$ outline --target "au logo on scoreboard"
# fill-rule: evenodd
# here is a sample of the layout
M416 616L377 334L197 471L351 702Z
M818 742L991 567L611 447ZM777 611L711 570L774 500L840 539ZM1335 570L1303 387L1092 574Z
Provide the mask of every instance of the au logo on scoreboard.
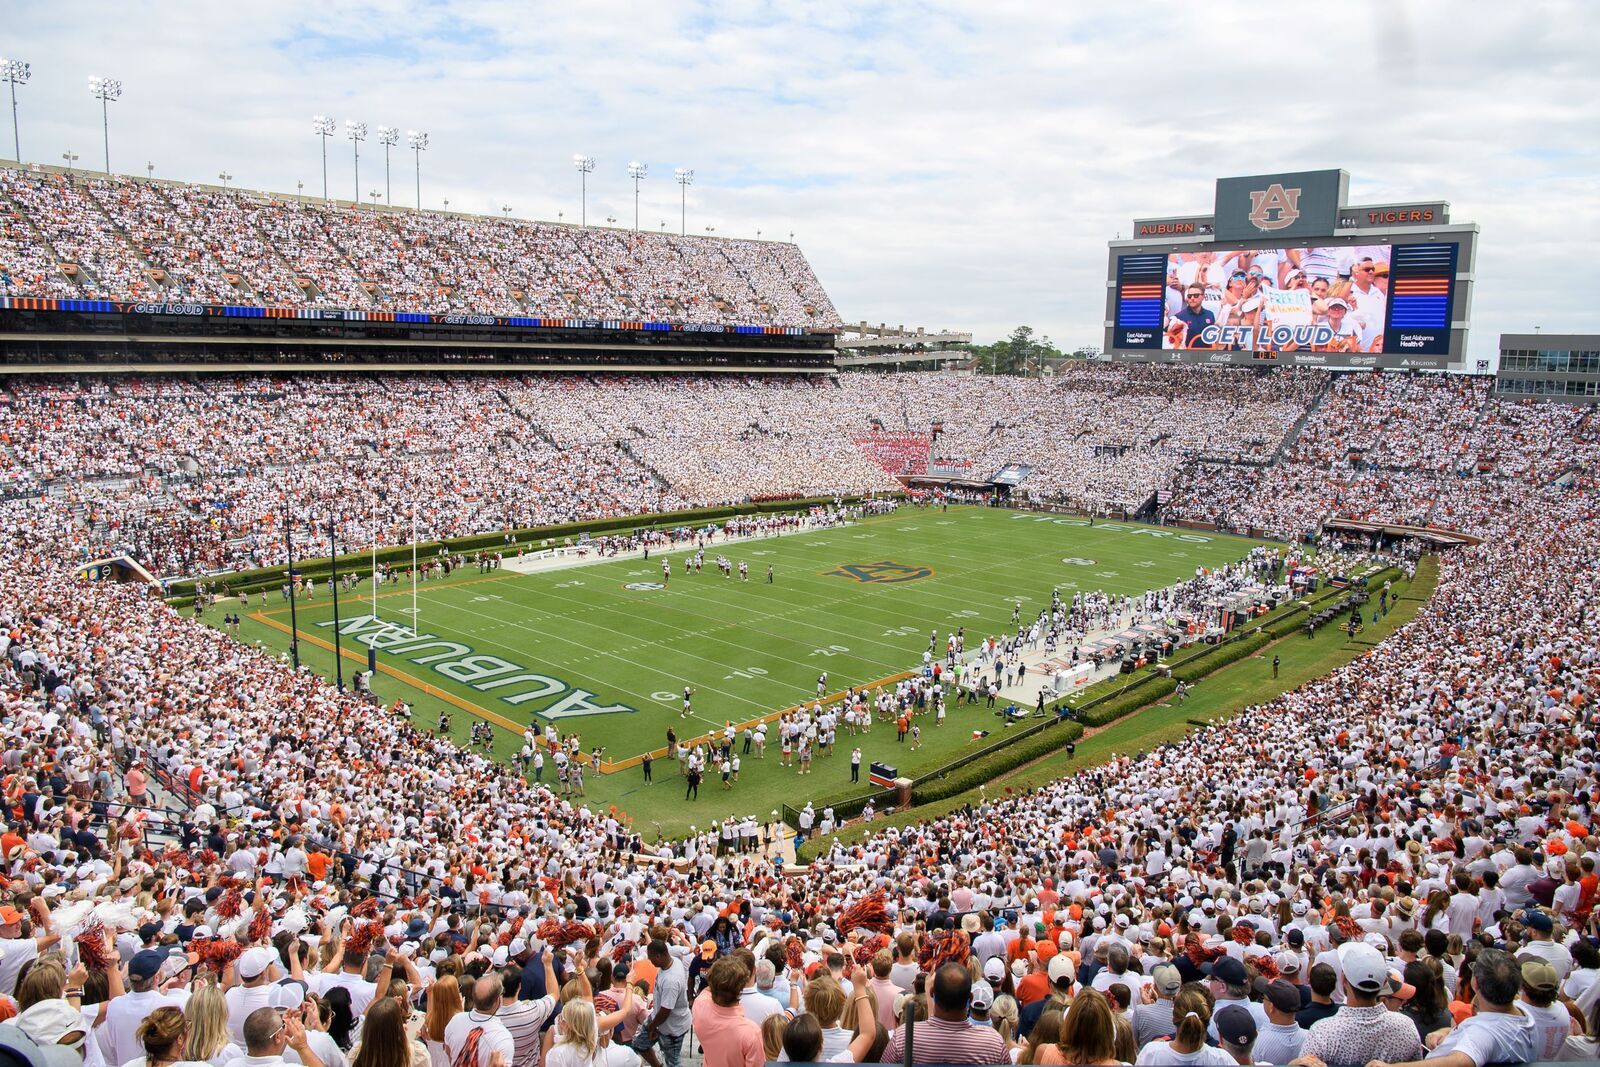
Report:
M1285 228L1292 225L1300 216L1298 205L1302 191L1299 187L1286 188L1280 183L1274 183L1264 190L1250 191L1251 210L1247 216L1250 222L1263 231L1271 231Z
M889 560L870 563L848 564L827 572L823 572L825 576L834 576L851 579L863 583L887 584L913 581L931 577L935 573L931 567L904 564Z

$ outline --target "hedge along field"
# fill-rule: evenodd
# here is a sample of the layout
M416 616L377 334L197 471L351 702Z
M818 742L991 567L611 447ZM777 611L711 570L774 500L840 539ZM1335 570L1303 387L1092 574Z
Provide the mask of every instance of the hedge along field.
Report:
M469 555L478 551L497 551L514 556L519 548L534 551L548 544L559 545L584 533L592 535L626 533L642 530L666 530L720 523L732 517L800 512L832 503L834 498L819 497L755 502L717 507L623 516L529 528L378 548L343 552L337 556L340 574L369 575L374 562L408 569L414 556L421 561L436 557L440 548ZM206 581L215 588L226 583L231 593L276 592L286 578L287 565L279 565L199 578L187 578L167 584L168 602L183 608L191 604L198 581ZM296 553L295 569L302 578L312 578L320 582L331 575L334 561L327 556L302 558ZM856 504L860 498L845 498L847 503Z
M667 727L686 738L772 714L814 696L820 673L828 672L827 693L888 678L919 663L930 633L965 626L970 641L1009 629L1014 602L1027 620L1048 604L1051 589L1135 593L1192 576L1196 568L1243 558L1256 541L1125 524L1103 524L1023 512L957 507L947 512L912 508L847 527L712 547L702 574L683 574L684 551L667 553L673 576L661 586L660 556L606 562L531 575L465 573L421 586L415 628L409 614L411 590L405 583L383 587L375 616L367 587L341 600L341 630L348 674L364 665L368 641L378 648L377 693L387 700L405 697L425 727L449 710L452 732L464 735L474 715L496 723L496 753L508 759L528 722L577 732L586 751L600 744L613 764L664 744ZM818 758L808 778L778 767L775 743L764 760L744 759L739 783L727 791L714 778L686 805L675 764L657 759L651 786L636 766L585 780L590 799L622 806L642 822L660 821L669 834L729 814L758 813L849 788L849 751L859 742L866 763L880 759L911 775L948 762L973 748L972 733L999 727L993 713L955 707L942 730L923 723L922 747L914 752L882 726L861 738L841 733L835 754ZM315 670L331 673L332 609L325 590L298 611L303 653ZM252 606L241 636L281 649L287 647L288 612L274 585L265 613ZM750 580L723 579L710 562L719 553L750 563ZM694 688L693 718L680 718L683 687Z
M967 765L945 779L914 791L914 806L877 821L877 827L906 825L936 818L969 804L1037 787L1078 770L1102 763L1119 753L1137 752L1180 740L1195 729L1195 723L1223 720L1250 706L1269 701L1370 652L1374 645L1412 620L1432 594L1438 580L1438 561L1424 556L1410 582L1393 570L1374 575L1368 584L1376 591L1387 577L1394 579L1389 613L1375 623L1370 622L1376 601L1366 605L1364 629L1352 642L1338 621L1319 628L1311 640L1304 638L1304 609L1270 616L1261 630L1275 638L1252 653L1235 654L1230 650L1248 643L1218 646L1192 660L1194 682L1184 704L1171 699L1175 681L1151 676L1084 716L1093 726L1104 727L1085 741L1083 725L1068 722L1023 741L986 761ZM863 839L872 828L857 823L834 837L847 845ZM828 846L826 841L814 840L801 850L801 859L815 858ZM1337 602L1343 591L1333 590L1311 600ZM1280 658L1279 675L1274 679L1270 660ZM1067 756L1065 742L1076 742L1076 753ZM1197 670L1210 659L1216 670Z

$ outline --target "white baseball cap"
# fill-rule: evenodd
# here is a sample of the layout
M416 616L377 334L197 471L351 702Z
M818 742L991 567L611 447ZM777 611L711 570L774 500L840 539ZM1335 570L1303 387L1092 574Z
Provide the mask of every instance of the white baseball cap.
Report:
M1388 977L1389 968L1383 956L1373 947L1361 942L1347 942L1338 949L1340 970L1345 980L1354 988L1367 995L1376 995L1382 988Z

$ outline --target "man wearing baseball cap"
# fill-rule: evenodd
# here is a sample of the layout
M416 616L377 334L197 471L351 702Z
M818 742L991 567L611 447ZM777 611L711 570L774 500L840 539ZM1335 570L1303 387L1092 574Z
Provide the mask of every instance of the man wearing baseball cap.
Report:
M1162 963L1154 967L1150 977L1150 986L1154 991L1156 998L1152 1003L1137 1003L1134 1008L1132 1021L1137 1045L1142 1048L1154 1039L1170 1039L1177 1032L1173 1015L1173 1001L1183 984L1179 970L1171 964Z
M0 993L9 996L13 994L18 976L24 966L43 952L55 946L61 940L58 934L48 933L31 939L22 937L22 923L25 917L22 911L11 905L0 906ZM42 909L46 906L41 902L37 902L34 907Z
M1214 1039L1218 1038L1218 1024L1217 1015L1226 1004L1236 1004L1250 1013L1258 1030L1269 1022L1264 1010L1260 1005L1249 1000L1249 975L1243 963L1231 956L1224 956L1200 968L1211 980L1211 986L1215 1000L1215 1011L1208 1029L1208 1035Z
M1565 1006L1556 1001L1561 981L1555 968L1543 959L1528 958L1520 960L1521 992L1517 1008L1534 1022L1535 1058L1547 1060L1559 1059L1566 1039L1571 1033L1572 1018Z
M1563 945L1553 940L1554 921L1549 913L1541 909L1530 907L1521 912L1519 916L1528 935L1528 944L1515 953L1518 959L1537 958L1549 963L1555 970L1559 978L1564 980L1573 968L1571 952Z
M1337 954L1346 1001L1336 1014L1313 1025L1302 1049L1302 1056L1314 1056L1326 1062L1341 1063L1367 1063L1374 1060L1408 1060L1418 1057L1423 1051L1415 1026L1405 1015L1387 1010L1379 1001L1389 977L1389 964L1376 949L1362 942L1352 941L1341 946Z
M1213 1018L1213 1024L1217 1029L1219 1047L1231 1056L1242 1067L1249 1067L1257 1061L1252 1052L1259 1033L1255 1018L1246 1006L1234 1002L1219 1007Z
M113 998L106 1007L104 1027L106 1031L105 1042L110 1045L115 1063L124 1064L144 1056L144 1049L137 1035L140 1024L158 1008L168 1005L183 1010L189 997L187 991L179 989L167 994L159 989L160 976L168 957L166 950L144 950L135 954L128 964L129 990L121 996Z
M1497 949L1484 949L1473 964L1474 1014L1445 1035L1424 1060L1414 1060L1403 1067L1483 1067L1491 1063L1527 1062L1536 1059L1535 1022L1516 1005L1517 994L1523 983L1520 967L1510 953ZM1338 1021L1329 1019L1323 1026Z
M1265 985L1265 1009L1269 1019L1268 1025L1260 1031L1253 1053L1259 1061L1274 1064L1288 1064L1299 1056L1308 1033L1297 1024L1296 1015L1301 1009L1300 989L1291 982L1280 978Z
M235 963L235 970L241 984L227 990L224 995L228 1010L228 1027L232 1040L242 1047L244 1043L244 1022L255 1009L271 1005L274 974L274 965L277 961L277 952L270 947L256 946L244 951Z
M1050 987L1049 995L1022 1007L1019 1013L1018 1034L1025 1037L1046 1011L1057 1010L1064 1012L1070 1003L1074 977L1074 969L1070 958L1063 954L1058 954L1050 959L1046 972Z

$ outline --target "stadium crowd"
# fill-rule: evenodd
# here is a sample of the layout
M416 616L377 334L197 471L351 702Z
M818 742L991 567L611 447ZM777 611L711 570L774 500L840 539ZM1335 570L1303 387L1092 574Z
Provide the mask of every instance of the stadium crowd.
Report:
M1462 381L1223 377L1090 367L1050 386L912 375L821 384L525 378L472 390L448 379L209 380L13 387L5 443L8 479L0 589L0 761L9 812L0 921L0 991L24 1032L95 1065L298 1061L310 1067L491 1067L676 1065L696 1045L707 1063L900 1060L913 1017L917 1063L1367 1063L1434 1059L1451 1066L1595 1056L1600 1027L1594 823L1600 803L1592 578L1600 553L1592 429L1569 412L1498 403ZM953 448L1047 460L1080 405L1109 411L1087 431L1143 450L1167 436L1188 460L1175 501L1275 531L1310 529L1328 512L1447 519L1485 540L1443 558L1439 588L1413 621L1349 666L1182 740L930 819L822 841L818 859L800 868L709 835L647 843L624 815L584 806L179 614L134 586L79 581L62 548L156 535L174 516L131 506L162 491L202 527L208 499L265 522L275 484L342 502L353 525L374 500L350 493L351 469L394 491L437 489L429 530L537 513L538 498L511 495L467 511L493 461L505 481L545 480L549 463L617 463L625 478L580 467L563 475L605 494L586 506L657 508L729 487L745 495L878 468L857 453L817 472L794 471L782 441L845 440L868 410L885 425L942 421ZM772 450L726 448L702 468L667 464L672 450L702 449L720 420L722 441L773 437ZM1306 413L1347 442L1334 450L1284 434ZM1340 450L1351 444L1391 462L1356 472ZM1276 419L1277 437L1232 418L1241 406ZM462 482L429 482L430 470L469 471Z
M349 548L406 543L415 531L423 540L773 496L894 490L911 447L964 458L980 479L1010 462L1032 466L1023 498L1095 511L1134 511L1167 493L1161 514L1299 539L1331 515L1460 527L1482 497L1592 464L1598 446L1594 422L1565 407L1494 399L1480 387L1441 375L1395 382L1388 376L1153 367L1109 368L1093 364L1067 369L1053 381L909 374L843 376L839 380L533 375L480 379L461 376L144 378L17 382L0 400L0 483L7 495L37 498L52 517L69 508L79 554L128 551L163 577L269 565L284 560L283 506L291 507L298 553L325 553L330 514Z
M838 326L838 314L795 244L682 236L420 211L392 211L125 177L99 178L0 168L0 295L207 303L672 322L823 327Z

